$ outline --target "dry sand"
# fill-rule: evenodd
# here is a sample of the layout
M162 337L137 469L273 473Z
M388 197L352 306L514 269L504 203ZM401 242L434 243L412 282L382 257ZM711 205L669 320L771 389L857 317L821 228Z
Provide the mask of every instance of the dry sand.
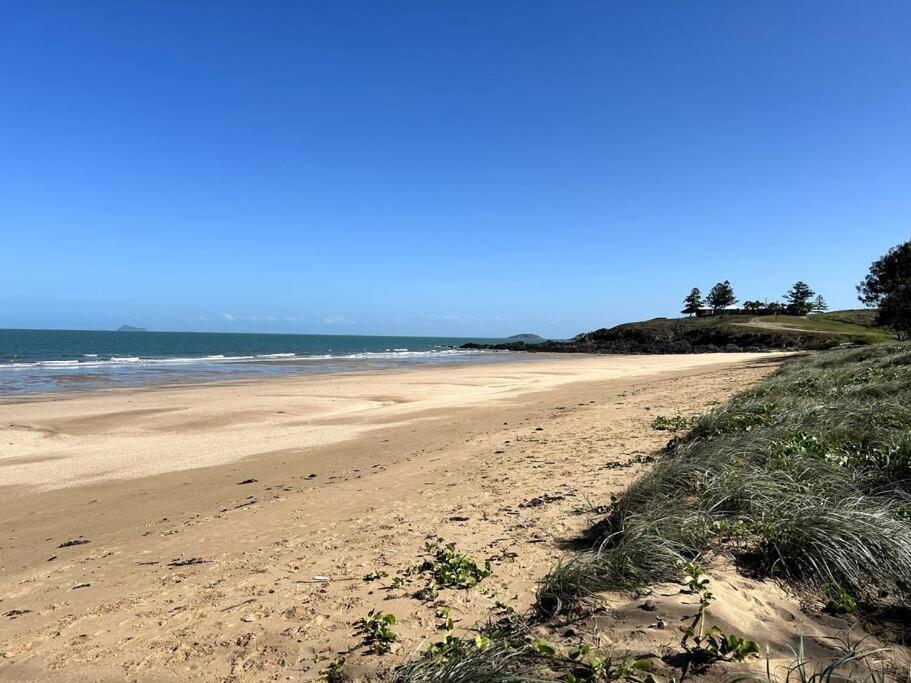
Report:
M561 544L586 526L585 501L604 503L647 467L649 457L668 437L648 427L654 415L696 414L772 372L779 358L768 354L559 357L509 363L296 378L228 384L97 393L0 404L0 529L0 680L314 680L328 659L353 646L346 668L357 678L371 680L440 637L432 607L389 585L393 575L421 561L425 539L441 536L479 559L493 558L493 574L472 590L442 590L459 632L482 620L498 599L524 611L533 601L535 582L564 551ZM835 636L848 622L802 613L799 601L772 582L760 583L719 565L712 568L719 599L713 621L768 643L776 657L799 635ZM646 612L627 594L607 596L611 609L580 627L587 638L616 653L674 652L677 620L693 611L692 600L673 587L655 591L656 611ZM389 655L368 655L352 626L373 607L397 615L399 640ZM391 576L369 583L361 577L377 569ZM659 615L671 626L653 628Z

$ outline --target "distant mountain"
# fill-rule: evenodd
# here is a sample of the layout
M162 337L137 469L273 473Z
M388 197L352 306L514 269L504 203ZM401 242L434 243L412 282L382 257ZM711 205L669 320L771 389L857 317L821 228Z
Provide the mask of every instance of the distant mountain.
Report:
M124 324L119 327L116 331L121 332L144 332L148 331L146 328L130 326L131 325Z
M520 341L543 341L543 338L535 334L531 333L521 333L519 334L513 335L506 338L506 339Z

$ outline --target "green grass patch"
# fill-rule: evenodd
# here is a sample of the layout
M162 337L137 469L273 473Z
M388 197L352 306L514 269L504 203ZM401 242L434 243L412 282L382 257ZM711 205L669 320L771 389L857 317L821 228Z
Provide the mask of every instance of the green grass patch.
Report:
M568 611L604 589L640 586L674 579L677 565L711 550L730 550L758 570L818 592L821 602L840 601L845 611L856 605L908 606L911 587L911 361L911 345L893 344L827 352L789 362L771 378L700 418L689 433L671 442L654 469L632 484L588 534L589 550L557 566L542 582L537 601L542 612Z
M817 314L816 318L823 318L852 324L864 327L878 327L878 309L870 308L864 308L862 309L850 309Z
M850 322L850 318L831 317L838 314L815 314L806 316L771 315L759 316L747 320L743 324L762 323L768 323L796 331L802 331L826 334L844 335L848 337L864 337L874 341L894 341L896 337L885 329L871 325L864 325Z

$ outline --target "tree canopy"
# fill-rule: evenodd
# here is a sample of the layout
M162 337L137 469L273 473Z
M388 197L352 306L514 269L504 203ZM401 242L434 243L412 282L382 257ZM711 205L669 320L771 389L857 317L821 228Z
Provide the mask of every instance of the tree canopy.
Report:
M805 315L812 310L812 305L810 301L816 294L807 284L802 281L798 281L792 287L783 297L787 303L787 308L790 313L798 315Z
M716 284L711 290L705 301L717 312L729 306L734 305L737 301L732 287L729 281L725 280Z
M891 327L903 338L911 337L911 240L891 248L884 256L871 264L868 274L857 287L859 300L868 306L879 308L878 319L879 324Z
M688 295L683 299L684 309L680 312L690 315L697 313L704 304L700 289L698 287L694 287Z

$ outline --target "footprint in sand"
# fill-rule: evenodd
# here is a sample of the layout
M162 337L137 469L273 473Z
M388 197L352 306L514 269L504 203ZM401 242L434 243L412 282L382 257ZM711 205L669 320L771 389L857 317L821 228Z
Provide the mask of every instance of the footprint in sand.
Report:
M774 605L773 609L774 613L781 619L788 622L793 622L797 620L797 616L788 610Z

